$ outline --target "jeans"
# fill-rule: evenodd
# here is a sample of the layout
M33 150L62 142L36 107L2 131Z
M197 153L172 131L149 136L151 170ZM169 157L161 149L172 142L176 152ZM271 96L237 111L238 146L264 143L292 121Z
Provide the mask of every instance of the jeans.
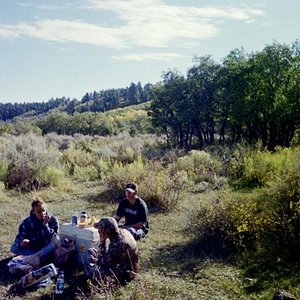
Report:
M17 246L14 242L11 246L11 247L10 251L17 255L32 255L38 252L41 252L40 260L41 264L45 263L45 262L49 256L53 253L54 253L55 247L55 246L51 241L49 244L39 250L35 250L30 248L31 247L25 247L25 248Z

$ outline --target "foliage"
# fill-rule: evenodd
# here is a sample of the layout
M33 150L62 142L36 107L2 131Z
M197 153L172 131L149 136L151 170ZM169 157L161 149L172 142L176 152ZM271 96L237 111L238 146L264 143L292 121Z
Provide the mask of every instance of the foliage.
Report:
M127 164L116 162L113 166L110 174L106 176L105 181L108 188L113 191L116 198L123 196L124 190L124 185L128 182L136 182L139 186L142 193L141 197L145 200L149 208L152 212L156 211L163 212L172 211L177 205L184 195L185 186L187 182L186 174L183 172L174 172L172 168L164 168L158 163L151 163L143 161L142 157L138 157L133 163Z
M185 192L188 179L185 172L173 170L172 166L167 168L163 168L160 164L156 163L152 163L150 167L144 180L141 182L140 187L143 192L142 196L146 202L149 208L153 212L169 212L173 210L177 207L179 202L185 197Z
M215 143L215 137L219 137L219 143L224 144L226 140L237 142L244 140L251 144L255 144L260 141L263 147L274 150L276 146L290 146L297 129L300 127L299 98L299 72L300 50L299 42L294 42L291 46L275 43L268 45L260 52L247 54L242 50L233 50L223 61L222 65L217 64L209 56L195 58L196 64L188 70L186 78L177 72L169 71L163 75L163 82L153 87L150 116L153 125L166 135L171 145L189 150L195 147L200 149Z
M267 150L260 150L259 146L251 148L238 147L234 151L234 153L228 163L228 171L232 179L235 180L235 185L244 187L265 186L277 177L281 177L283 171L293 166L295 157L299 154L299 149L283 148L277 147L273 153Z
M263 260L272 262L278 260L289 262L299 262L298 255L300 248L299 237L300 219L300 211L299 206L300 194L299 149L278 149L273 155L267 151L248 152L258 158L256 165L257 174L263 173L260 166L260 161L268 161L263 166L268 166L267 170L272 170L272 176L267 174L268 178L265 182L265 187L250 194L228 191L207 194L199 200L198 206L191 211L188 217L187 229L194 235L197 240L207 246L211 245L219 247L226 245L235 249L235 253L241 254L244 263L250 262L267 257ZM249 157L244 157L246 162Z
M10 143L2 153L1 159L7 161L7 170L6 183L9 188L15 187L17 186L23 189L28 189L30 183L42 173L48 166L59 167L60 163L59 164L60 156L58 151L48 151L45 141L42 137L38 137L30 133L29 134L17 136L9 136Z
M0 203L5 203L10 202L10 198L6 195L5 190L5 185L1 180L0 183Z
M260 249L264 255L265 252L274 257L278 257L283 260L294 261L300 262L298 254L300 250L300 237L299 233L300 223L300 167L300 161L299 150L293 160L293 164L285 166L280 176L276 177L273 181L269 182L268 186L264 189L262 191L259 204L260 208L264 213L264 226L261 230L260 235Z
M115 109L114 111L100 112L85 112L79 113L77 112L72 115L65 112L53 112L43 118L36 121L36 125L42 130L43 134L54 132L64 135L72 135L76 134L87 135L98 135L103 136L112 135L116 135L123 132L129 132L129 134L134 135L153 132L147 117L147 104L140 104L133 107Z
M217 189L226 186L227 180L221 178L221 163L218 159L213 157L210 153L203 151L191 150L187 155L183 156L178 159L178 170L187 172L189 184L192 186L194 191L199 190L204 190L210 188Z

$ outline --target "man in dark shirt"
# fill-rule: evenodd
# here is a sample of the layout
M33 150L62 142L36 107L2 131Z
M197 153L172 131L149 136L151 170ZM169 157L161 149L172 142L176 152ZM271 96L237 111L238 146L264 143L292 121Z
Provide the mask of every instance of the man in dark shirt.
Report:
M125 217L125 224L118 227L127 229L133 236L137 240L138 240L146 235L149 229L148 224L148 209L146 204L138 195L138 188L137 184L133 183L128 183L125 187L125 194L126 198L121 201L114 216L118 223L122 217Z

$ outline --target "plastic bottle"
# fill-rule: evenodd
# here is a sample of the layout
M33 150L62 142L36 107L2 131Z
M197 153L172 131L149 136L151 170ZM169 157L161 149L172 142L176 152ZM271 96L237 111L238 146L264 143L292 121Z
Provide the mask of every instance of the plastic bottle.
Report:
M82 211L80 215L80 223L87 223L88 216L86 211Z
M64 272L62 271L60 271L58 276L57 279L56 283L55 294L63 294L64 288Z

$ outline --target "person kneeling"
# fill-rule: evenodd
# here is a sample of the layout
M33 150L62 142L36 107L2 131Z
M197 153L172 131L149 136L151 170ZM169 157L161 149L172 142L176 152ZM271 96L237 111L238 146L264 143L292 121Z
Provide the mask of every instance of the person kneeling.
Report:
M119 285L124 285L134 279L138 271L138 253L137 244L135 240L128 230L119 228L116 220L111 217L104 217L94 224L94 227L97 228L100 238L99 249L93 248L88 249L85 259L83 263L85 272L88 278L94 281L103 281L105 282L109 280L116 281ZM108 247L105 246L109 243Z

